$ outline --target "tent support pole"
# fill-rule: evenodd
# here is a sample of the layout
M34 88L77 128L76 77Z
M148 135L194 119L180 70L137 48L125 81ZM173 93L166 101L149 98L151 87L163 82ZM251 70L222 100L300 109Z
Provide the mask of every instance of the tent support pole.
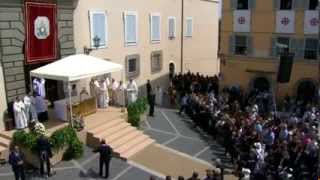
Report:
M29 74L29 80L30 80L29 84L30 88L31 96L33 96L33 87L32 76L30 72Z
M68 80L68 86L69 100L70 114L70 124L72 128L73 126L73 114L72 105L71 88L70 82Z

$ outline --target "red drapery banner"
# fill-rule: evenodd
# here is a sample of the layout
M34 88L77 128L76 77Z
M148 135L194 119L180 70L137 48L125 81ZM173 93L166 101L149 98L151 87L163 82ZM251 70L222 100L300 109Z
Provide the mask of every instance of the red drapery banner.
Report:
M25 13L26 31L26 35L25 54L26 64L40 63L57 59L57 13L56 4L29 2L25 2Z

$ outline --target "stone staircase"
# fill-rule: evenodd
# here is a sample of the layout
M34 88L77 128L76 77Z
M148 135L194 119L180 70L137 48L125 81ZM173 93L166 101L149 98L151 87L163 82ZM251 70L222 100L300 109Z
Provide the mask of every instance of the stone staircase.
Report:
M92 147L98 147L100 140L104 139L108 145L112 147L114 152L122 158L126 160L132 156L155 142L154 140L126 122L126 114L119 109L111 107L105 110L98 110L98 112L85 118L86 127L87 131L87 144Z
M9 153L9 149L11 141L11 136L7 135L8 134L1 133L0 136L0 159L6 159L7 161Z

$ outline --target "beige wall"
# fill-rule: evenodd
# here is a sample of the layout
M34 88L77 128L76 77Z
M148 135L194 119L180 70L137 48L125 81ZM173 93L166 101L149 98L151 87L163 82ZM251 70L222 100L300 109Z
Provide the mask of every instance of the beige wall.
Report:
M3 73L3 69L1 65L0 67L0 95L1 93L0 100L0 115L3 116L7 113L5 113L7 109L7 103L5 93L6 95L5 90L4 80ZM4 122L3 120L6 118L0 117L0 131L3 131L5 129Z
M227 62L221 65L221 71L223 75L222 87L224 86L238 84L245 90L249 90L251 81L257 77L266 77L270 82L270 84L275 91L276 87L276 79L278 68L279 59L270 57L271 47L271 37L282 34L276 34L276 12L273 6L273 1L269 0L265 1L256 1L256 6L251 12L251 32L243 34L248 34L252 37L253 55L245 56L231 55L229 49L230 43L229 39L233 32L233 11L230 7L230 0L225 0L223 3L222 13L221 42L221 50L224 55L224 62ZM311 80L314 82L318 82L319 78L319 69L318 62L314 60L313 61L295 58L292 70L290 82L285 84L278 85L278 96L282 97L288 94L295 96L297 92L297 86L301 81L306 79ZM300 9L295 9L295 34L289 35L286 36L298 39L304 38L304 10ZM312 37L317 37L313 35Z
M181 52L181 38L181 27L181 0L124 0L115 0L111 1L101 0L81 0L76 6L74 17L74 29L75 45L77 53L83 53L83 46L90 46L90 32L88 14L88 10L103 10L107 11L108 17L108 47L104 49L94 50L90 54L101 58L109 59L113 62L119 63L124 65L126 56L132 54L140 54L140 74L137 80L138 84L144 84L147 79L156 79L168 74L169 70L169 63L174 61L176 72L180 72ZM192 70L202 71L202 67L211 67L208 69L204 69L203 72L213 74L217 72L216 65L217 61L218 29L217 3L208 2L199 0L186 0L186 16L194 16L194 36L186 42L185 53L185 57L189 63L196 61L199 65L199 59L205 61L201 61L204 65L199 66ZM138 42L136 46L130 47L125 47L124 38L123 11L136 11L138 14ZM161 14L161 40L159 44L151 44L150 39L149 15L156 12ZM160 73L151 74L151 68L150 61L151 51L163 50L163 67ZM176 38L172 40L168 40L168 16L176 16ZM120 73L116 73L112 75L120 80Z

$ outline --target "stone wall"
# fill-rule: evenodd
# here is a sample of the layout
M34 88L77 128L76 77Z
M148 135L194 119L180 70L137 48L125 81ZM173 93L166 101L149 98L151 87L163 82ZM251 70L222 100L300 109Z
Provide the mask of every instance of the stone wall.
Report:
M6 91L7 98L9 101L18 95L22 95L25 94L26 88L25 88L24 65L24 61L23 46L25 37L24 20L23 12L21 7L0 7L0 37L1 45L0 49L2 56L1 61L4 71L4 76Z
M18 4L16 2L11 5L7 3L6 6L1 5L0 12L0 57L2 65L3 66L7 100L9 101L20 95L24 95L26 93L24 69L24 51L23 47L25 38L25 33L23 8L22 3ZM57 15L58 23L58 39L59 43L58 48L59 58L74 54L75 53L73 33L73 7L68 3L65 7L63 3L58 2L58 11Z

